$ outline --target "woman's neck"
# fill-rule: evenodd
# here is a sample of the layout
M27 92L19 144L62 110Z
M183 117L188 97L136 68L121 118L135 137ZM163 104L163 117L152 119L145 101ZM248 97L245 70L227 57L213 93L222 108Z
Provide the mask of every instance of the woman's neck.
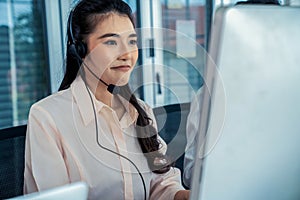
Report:
M102 102L110 107L112 107L112 102L113 94L112 94L108 91L107 90L107 86L106 86L99 82L96 90L95 95L96 99Z
M95 94L96 99L107 105L113 109L116 113L118 117L119 121L121 119L125 112L126 111L124 107L118 98L119 97L113 97L115 96L108 91L106 86L105 86L101 83L99 83Z

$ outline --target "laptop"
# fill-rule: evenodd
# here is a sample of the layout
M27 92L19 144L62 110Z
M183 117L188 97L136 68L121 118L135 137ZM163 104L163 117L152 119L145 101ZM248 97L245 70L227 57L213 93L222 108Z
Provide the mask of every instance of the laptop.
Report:
M86 183L82 182L75 182L77 183L72 183L70 184L57 187L39 192L37 192L16 197L10 199L17 200L58 200L63 199L82 200L86 200L88 197L88 187Z
M203 108L200 117L199 143L197 147L191 190L191 200L264 200L268 199L277 200L300 200L300 19L300 8L268 5L238 5L236 6L219 8L216 12L212 29L211 41L209 50L210 60L208 61L205 80L208 88L204 91Z

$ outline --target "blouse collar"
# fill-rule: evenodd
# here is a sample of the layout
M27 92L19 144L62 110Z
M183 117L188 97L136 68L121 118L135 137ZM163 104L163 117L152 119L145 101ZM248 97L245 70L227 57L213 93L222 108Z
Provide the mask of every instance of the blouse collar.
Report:
M103 108L107 108L106 111L111 110L109 111L114 112L114 110L113 109L102 102L96 99L94 95L90 89L86 87L85 83L84 82L80 76L77 76L76 78L71 85L71 91L79 109L80 114L85 125L85 126L89 124L93 119L94 121L94 112L93 107L91 103L93 102L95 106L95 112L99 113ZM121 118L120 123L122 127L127 127L136 122L138 116L138 112L137 111L132 104L131 104L126 100L123 98L119 96L118 97L114 96L113 103L115 103L120 102L124 107L126 111L124 115ZM115 97L119 99L119 101L116 101Z

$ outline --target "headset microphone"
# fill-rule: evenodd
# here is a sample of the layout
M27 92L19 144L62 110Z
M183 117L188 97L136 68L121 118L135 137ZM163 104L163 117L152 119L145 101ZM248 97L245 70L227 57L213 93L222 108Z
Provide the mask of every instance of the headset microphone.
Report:
M109 84L107 88L108 91L112 94L120 94L120 87L112 84Z

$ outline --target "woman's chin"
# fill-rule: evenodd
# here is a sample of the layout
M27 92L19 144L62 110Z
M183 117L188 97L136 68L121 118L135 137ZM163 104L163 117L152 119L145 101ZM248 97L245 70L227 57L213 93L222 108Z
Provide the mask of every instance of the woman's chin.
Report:
M127 84L128 84L129 80L130 79L123 79L125 80L120 80L114 83L113 84L117 86L123 86Z

